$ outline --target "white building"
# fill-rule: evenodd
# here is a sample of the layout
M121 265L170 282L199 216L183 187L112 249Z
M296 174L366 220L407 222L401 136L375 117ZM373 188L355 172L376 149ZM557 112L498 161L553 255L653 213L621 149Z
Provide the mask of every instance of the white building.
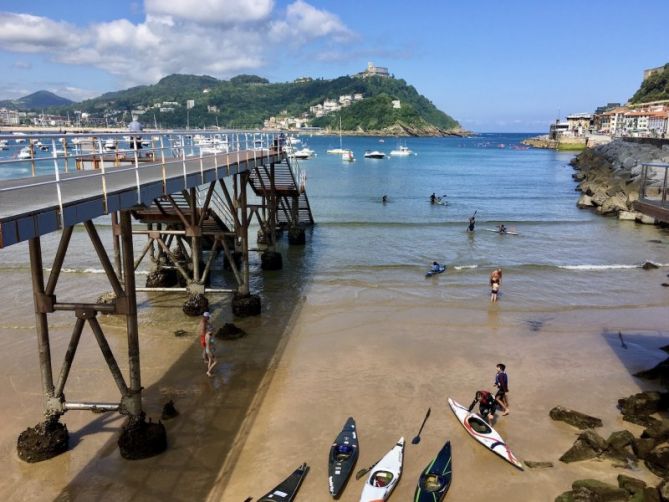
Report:
M357 76L365 78L368 77L373 77L375 76L387 78L390 76L389 73L388 68L384 67L379 67L375 66L373 62L369 62L366 70L362 72L357 74Z
M656 111L649 114L648 127L649 132L652 136L661 137L665 137L668 130L669 115L669 111Z
M392 108L395 109L401 109L401 103L399 99L397 100L392 100Z
M186 101L186 108L188 109L192 109L195 105L195 100L191 99Z

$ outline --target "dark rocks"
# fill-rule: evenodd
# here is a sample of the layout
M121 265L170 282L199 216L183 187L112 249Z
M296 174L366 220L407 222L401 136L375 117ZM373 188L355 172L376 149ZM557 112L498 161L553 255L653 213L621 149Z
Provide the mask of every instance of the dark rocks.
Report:
M639 493L643 493L647 485L643 480L641 480L627 476L623 474L619 474L617 478L618 486L633 495Z
M182 337L187 335L188 333L188 332L182 329L178 329L174 331L174 336L177 337Z
M522 462L528 467L534 469L547 468L551 468L555 465L551 462L545 461L534 461L526 460Z
M304 245L306 241L305 236L305 232L303 228L298 226L291 226L288 231L288 238L289 244L294 245Z
M644 391L618 400L618 407L624 415L650 415L659 411L666 410L669 403L669 394L655 391ZM635 376L641 376L638 372ZM653 370L645 370L648 372Z
M592 479L575 480L572 486L573 500L580 502L582 501L603 502L627 501L630 494L624 489L607 483Z
M660 477L666 478L669 477L669 443L663 442L652 449L648 454L644 460L645 465L655 474Z
M204 295L200 294L195 294L193 295L189 295L188 299L184 302L183 308L183 312L187 315L193 317L199 316L209 309L209 304L208 300Z
M168 420L174 418L179 415L179 413L174 406L173 400L171 400L164 404L161 416L161 420Z
M242 317L246 317L258 315L261 313L261 301L259 295L242 295L236 292L232 300L232 308L234 316Z
M167 447L165 426L161 423L157 423L147 422L142 419L131 421L126 425L118 440L118 444L120 451L122 457L129 460L138 460L155 456L165 451Z
M669 420L663 419L659 420L652 425L646 428L641 434L641 438L649 438L653 439L658 442L669 440Z
M658 265L652 262L648 261L647 261L640 267L645 270L649 270L658 269L659 267Z
M106 292L101 295L97 298L96 302L100 304L111 304L115 303L116 299L116 294L113 292Z
M246 335L246 332L232 323L225 323L216 333L216 337L223 339L232 340L240 338Z
M559 406L557 406L550 410L549 414L552 419L558 421L562 421L567 423L582 430L589 429L602 426L602 422L601 419L594 417L572 410Z
M33 463L47 460L67 451L68 447L69 435L66 425L62 424L55 419L52 419L38 424L34 427L26 429L19 435L17 443L17 452L19 457L26 462Z
M591 430L587 430L580 434L571 448L561 456L559 460L565 463L569 463L579 461L595 458L602 454L607 448L607 443L605 439L600 436L595 432Z
M175 287L178 283L178 275L176 269L160 268L151 272L147 275L146 284L146 288L161 287Z
M643 460L646 458L655 445L655 441L651 438L635 438L632 444L632 448L634 453L638 459Z

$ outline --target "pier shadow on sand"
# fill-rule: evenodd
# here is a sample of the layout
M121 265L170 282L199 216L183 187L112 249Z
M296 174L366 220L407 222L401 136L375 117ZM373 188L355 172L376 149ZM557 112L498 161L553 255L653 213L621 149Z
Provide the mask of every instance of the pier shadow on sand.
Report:
M98 449L97 454L68 484L55 499L61 501L101 499L120 501L205 500L215 484L226 484L226 470L232 467L245 439L244 427L250 426L271 374L272 365L280 353L290 330L290 324L299 311L303 289L308 282L304 248L289 247L284 250L284 270L263 274L261 292L263 313L260 317L233 320L249 335L235 340L219 340L220 358L213 378L206 377L198 338L195 334L198 319L184 318L167 329L162 343L170 343L177 327L192 333L192 345L168 368L156 383L144 389L144 410L156 422L166 401L172 400L179 413L177 417L163 422L167 431L168 450L164 453L149 459L130 461L121 458L116 442L121 431L122 417L116 413L105 413L94 419L81 429L71 431L70 451L86 437L113 428L117 433ZM177 294L156 296L149 308L180 309L184 298ZM216 307L224 312L225 323L233 319L228 299L214 299ZM272 487L258 487L261 491Z
M662 348L669 344L669 332L651 331L653 332L642 332L610 330L604 330L601 335L631 375L654 367L661 362L667 359L668 355ZM644 379L639 379L645 383L644 387L652 386L652 380ZM659 387L659 380L657 383Z

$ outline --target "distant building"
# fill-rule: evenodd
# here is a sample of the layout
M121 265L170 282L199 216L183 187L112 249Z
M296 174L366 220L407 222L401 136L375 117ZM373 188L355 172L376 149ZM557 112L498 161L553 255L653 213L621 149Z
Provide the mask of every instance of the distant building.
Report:
M215 105L208 105L207 108L208 113L217 113L219 112L219 108Z
M649 116L648 123L648 130L651 136L658 137L665 137L668 130L669 122L669 111L658 111L656 112L651 112Z
M314 80L310 77L300 77L296 79L295 78L294 83L307 83L312 81Z
M643 78L644 82L646 80L654 74L657 73L661 72L664 70L664 66L660 66L662 67L658 67L649 69L645 69L643 73Z
M401 103L399 99L395 100L392 100L392 108L395 109L401 109Z
M574 114L567 116L568 132L575 136L581 136L585 134L591 128L592 124L592 114L586 113L580 113L578 114Z
M202 92L205 94L209 93L210 91L210 89L208 88L204 88Z
M20 125L20 119L19 112L15 110L12 110L4 108L0 108L0 124L7 125Z
M377 76L386 78L390 77L389 73L388 68L375 66L372 62L368 62L367 69L364 71L357 74L356 76L364 78Z
M363 100L363 94L361 93L357 93L353 94L353 99L354 101L358 101Z
M619 103L609 103L606 105L597 107L595 111L595 114L602 114L615 108L618 108L622 105Z
M568 131L569 125L567 122L560 122L557 119L556 122L550 125L549 134L549 138L553 140L557 140L560 136Z
M195 104L195 100L191 99L186 101L186 108L188 109L190 109L194 108Z

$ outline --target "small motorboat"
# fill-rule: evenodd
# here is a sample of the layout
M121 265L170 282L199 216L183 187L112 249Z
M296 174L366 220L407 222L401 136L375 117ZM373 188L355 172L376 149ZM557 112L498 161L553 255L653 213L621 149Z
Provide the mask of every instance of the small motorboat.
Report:
M418 483L413 500L415 502L438 502L442 500L446 494L450 486L452 479L452 457L450 441L447 441L434 459L428 464L419 477Z
M289 476L272 490L256 501L258 502L292 502L294 499L309 469L308 464L304 463Z
M396 150L392 150L390 153L391 156L408 156L412 154L413 152L406 146L402 145Z
M365 158L377 159L381 159L385 158L385 154L386 153L375 150L376 151L366 151L364 155Z
M355 420L351 417L349 417L340 433L332 444L330 449L328 470L329 472L329 490L331 495L336 498L340 495L354 467L359 455L358 441Z
M293 156L298 159L305 160L309 159L313 157L315 153L314 150L310 149L311 148L304 147L304 148L297 150L292 153L292 157Z
M17 158L22 160L29 159L33 158L33 153L30 147L23 147L19 152L17 156Z
M360 502L374 502L385 501L390 495L397 484L402 473L403 459L405 441L402 436L394 447L374 466L366 482L361 495Z
M508 447L500 435L484 420L478 414L471 412L465 407L450 398L449 397L448 401L451 408L461 424L472 437L488 449L519 469L524 471L523 464L519 461Z

